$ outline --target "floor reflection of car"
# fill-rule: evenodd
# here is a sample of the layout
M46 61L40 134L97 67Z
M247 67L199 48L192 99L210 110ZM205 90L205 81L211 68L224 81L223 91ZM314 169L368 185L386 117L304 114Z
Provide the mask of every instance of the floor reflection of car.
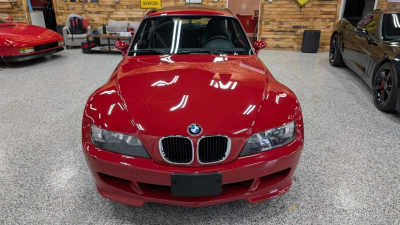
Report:
M346 65L360 76L373 90L373 100L376 107L380 110L389 112L392 111L400 111L400 85L399 81L400 71L400 9L388 9L386 10L375 10L367 15L357 24L353 24L346 19L342 19L333 33L331 40L329 59L332 66L342 66Z
M122 51L124 56L107 83L94 92L88 99L84 112L82 126L82 141L84 154L100 194L112 200L140 207L148 201L187 206L204 206L242 199L255 203L283 194L290 188L303 146L303 123L300 105L294 93L276 80L258 57L258 51L266 46L266 42L258 41L252 47L239 21L230 11L198 7L154 9L145 15L130 45L118 41L115 47Z
M62 36L51 30L41 27L32 25L12 23L11 17L8 21L0 20L0 55L2 59L1 61L10 62L23 61L56 53L63 50L64 42Z

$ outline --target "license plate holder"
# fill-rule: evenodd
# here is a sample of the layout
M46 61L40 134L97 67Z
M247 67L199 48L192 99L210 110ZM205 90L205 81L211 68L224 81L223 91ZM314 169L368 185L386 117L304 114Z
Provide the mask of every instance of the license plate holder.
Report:
M214 173L198 174L189 174L173 173L171 176L171 192L173 196L189 197L212 196L221 194L222 190L222 175L219 171Z

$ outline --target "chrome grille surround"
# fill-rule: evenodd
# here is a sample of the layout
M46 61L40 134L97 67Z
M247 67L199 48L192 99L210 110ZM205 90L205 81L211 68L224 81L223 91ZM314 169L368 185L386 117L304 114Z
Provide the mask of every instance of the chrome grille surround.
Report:
M231 140L228 136L224 135L213 135L209 136L204 136L199 139L197 145L197 151L196 153L198 162L201 164L211 164L221 162L225 160L229 155L231 148ZM203 139L207 138L211 138L209 137L223 137L227 139L227 144L226 142L227 147L226 148L225 153L222 159L217 161L209 162L202 162L200 159L199 152L200 143Z
M159 150L162 157L166 162L173 164L191 164L194 160L194 148L192 140L188 137L182 136L176 135L178 136L170 136L162 137L159 141ZM188 139L190 141L191 147L191 151L192 157L190 161L190 162L183 163L175 162L171 161L166 155L165 150L164 152L163 141L164 139L168 139L169 138L177 138Z

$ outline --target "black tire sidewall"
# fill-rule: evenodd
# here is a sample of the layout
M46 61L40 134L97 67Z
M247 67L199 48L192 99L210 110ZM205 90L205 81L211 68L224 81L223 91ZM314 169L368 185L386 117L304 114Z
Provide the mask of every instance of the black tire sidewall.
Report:
M373 87L373 100L376 107L377 108L382 111L390 112L394 111L397 89L398 80L398 76L397 72L395 68L391 62L385 62L379 69L375 75L373 82L372 89ZM376 81L378 78L379 74L384 68L388 68L392 73L393 77L392 84L392 88L390 94L388 98L384 104L380 104L377 99L376 97L375 90L375 85Z
M339 67L343 66L343 60L341 56L341 54L338 43L339 35L337 34L335 34L331 41L330 45L330 49L333 44L333 40L335 40L335 55L333 60L332 60L329 58L330 65L332 66Z
M338 52L336 52L333 60L332 61L330 57L329 56L329 61L332 66L334 66L334 63L337 58L337 53ZM330 48L333 48L331 47L333 46L333 42L336 38L337 40L337 35L335 35L331 40L330 44ZM329 53L330 55L331 53L330 51L332 50L330 49L330 50ZM334 47L337 48L337 46ZM337 51L337 49L335 50Z

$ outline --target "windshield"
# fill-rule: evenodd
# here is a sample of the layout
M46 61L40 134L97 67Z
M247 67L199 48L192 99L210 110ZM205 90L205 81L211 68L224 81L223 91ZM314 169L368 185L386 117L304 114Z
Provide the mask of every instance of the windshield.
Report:
M244 32L237 19L228 17L216 16L162 16L158 17L153 17L143 20L136 34L129 52L129 56L143 55L166 54L250 54L251 48Z
M395 41L400 41L400 17L400 13L390 13L388 14L384 14L383 17L383 24L382 29L383 38L384 40Z

